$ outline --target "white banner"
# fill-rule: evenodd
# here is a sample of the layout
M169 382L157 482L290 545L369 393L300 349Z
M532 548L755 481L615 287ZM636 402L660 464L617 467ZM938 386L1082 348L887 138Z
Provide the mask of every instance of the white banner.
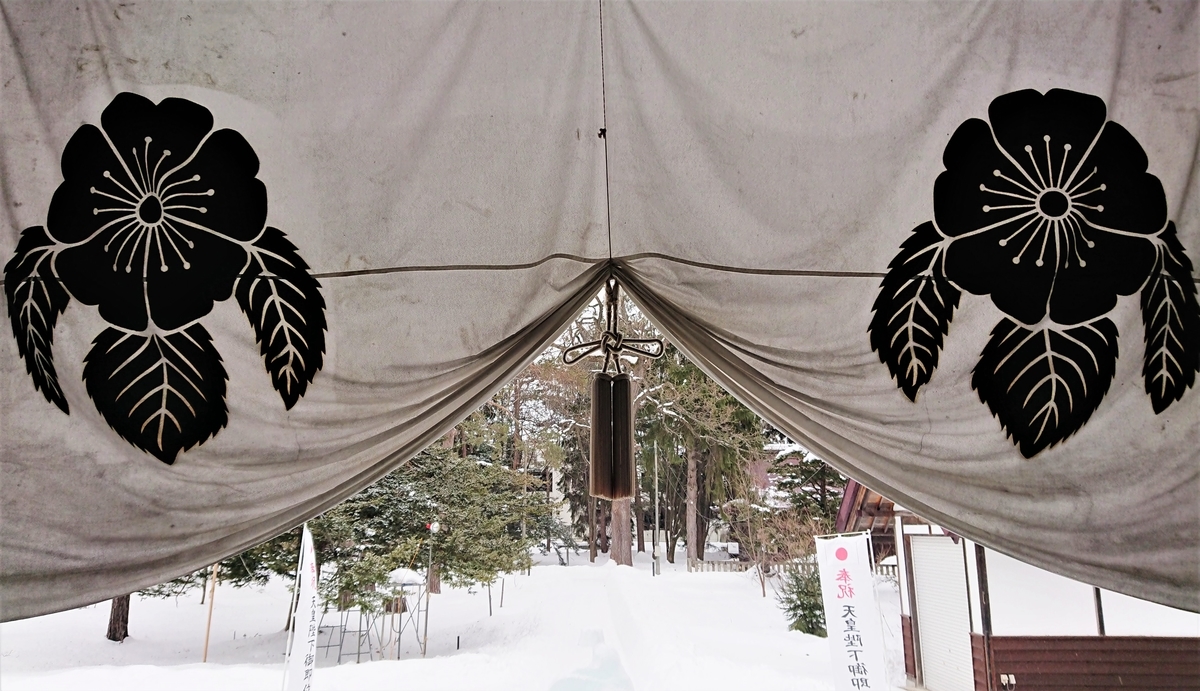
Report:
M887 689L887 683L882 631L878 607L876 602L869 541L866 533L820 537L816 539L818 561L832 666L837 691L858 691L864 689Z
M317 566L311 532L305 523L303 530L297 586L298 590L297 608L293 621L293 627L284 677L284 691L311 691L319 623L318 619Z

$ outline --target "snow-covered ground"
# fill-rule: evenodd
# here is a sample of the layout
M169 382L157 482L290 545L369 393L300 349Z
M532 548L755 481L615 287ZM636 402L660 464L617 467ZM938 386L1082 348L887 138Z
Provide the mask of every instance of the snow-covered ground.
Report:
M499 582L492 590L493 615L489 617L487 590L444 589L430 601L428 655L423 658L411 630L401 635L400 660L378 660L356 664L352 653L336 665L336 649L318 659L316 691L398 689L599 691L634 689L703 691L793 689L809 691L833 689L827 640L790 631L769 587L764 599L752 574L687 573L682 566L664 563L664 574L652 577L648 555L638 554L634 569L614 566L603 556L593 565L573 554L570 568L544 562L525 574L506 576L502 609ZM105 640L109 603L0 625L0 687L5 691L74 689L128 691L253 690L274 691L281 689L289 592L282 581L261 588L218 588L207 663L201 663L207 605L199 605L199 592L168 600L133 598L129 639L120 644ZM892 679L904 680L897 592L884 580L879 587Z

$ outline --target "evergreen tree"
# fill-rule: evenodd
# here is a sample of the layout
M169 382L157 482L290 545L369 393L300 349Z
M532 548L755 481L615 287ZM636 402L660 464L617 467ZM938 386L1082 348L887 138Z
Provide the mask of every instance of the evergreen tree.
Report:
M709 522L719 518L719 507L734 496L734 486L746 472L747 463L761 456L766 434L765 423L684 357L675 347L668 345L664 357L649 364L643 384L644 392L638 419L643 461L647 450L657 440L660 452L660 472L666 476L667 486L661 499L668 504L665 517L675 530L689 533L689 556L701 557ZM673 561L674 541L668 536L668 559ZM662 469L665 454L667 469Z
M790 629L826 638L826 626L819 572L814 568L788 571L778 594L778 600L789 622Z
M775 458L769 470L773 486L779 490L795 508L832 523L836 518L847 479L810 452L797 451Z
M582 537L587 536L589 520L587 502L589 498L589 465L586 453L586 446L589 442L586 429L574 434L564 435L562 448L563 457L558 478L558 489L562 494L570 515L574 535Z
M389 572L402 566L424 571L432 548L433 563L442 579L453 587L492 582L502 573L525 569L531 564L529 549L538 539L531 531L522 532L521 524L543 525L553 510L542 489L541 480L509 468L492 457L475 454L462 458L454 450L435 445L345 502L309 522L322 574L321 590L327 602L376 609L384 596L374 586L384 583ZM296 528L221 562L221 580L239 585L265 582L274 574L293 577L298 557L299 532ZM169 596L200 585L204 572L198 572L143 592L148 595ZM441 530L435 534L426 527L437 520Z

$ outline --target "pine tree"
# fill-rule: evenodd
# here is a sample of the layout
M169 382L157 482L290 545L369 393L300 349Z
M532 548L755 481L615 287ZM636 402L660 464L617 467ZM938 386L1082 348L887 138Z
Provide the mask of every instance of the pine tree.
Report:
M773 485L782 493L795 508L825 520L832 521L836 518L847 479L814 455L805 451L795 451L776 458L772 463L769 471Z
M663 358L649 364L642 387L645 393L639 411L639 432L643 454L657 440L660 451L660 473L665 449L668 465L666 473L670 481L662 497L673 528L687 532L689 554L701 559L709 522L719 518L719 506L733 496L733 487L745 473L748 462L761 456L767 427L761 419L729 394L672 346L668 346ZM673 536L668 535L668 559L673 560ZM680 483L674 482L676 472L681 473Z
M801 569L787 572L778 596L778 600L790 623L789 629L824 637L827 635L825 618L819 574L816 569Z
M529 548L539 540L534 531L521 531L521 524L544 525L553 512L539 479L511 469L495 455L480 452L461 458L458 450L436 445L346 501L309 522L322 575L321 590L326 602L377 610L386 595L375 587L386 582L388 572L403 566L423 571L428 565L431 544L434 564L441 578L453 587L493 582L502 573L526 569L530 564ZM300 530L296 528L221 562L222 581L240 585L265 583L272 575L293 576L298 556ZM174 596L202 583L201 571L143 591L150 596ZM425 527L436 520L442 529L434 535Z

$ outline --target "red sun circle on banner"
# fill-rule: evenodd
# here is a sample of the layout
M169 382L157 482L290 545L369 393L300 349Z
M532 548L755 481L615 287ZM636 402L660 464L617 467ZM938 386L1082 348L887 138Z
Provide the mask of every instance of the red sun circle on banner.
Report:
M845 561L848 556L847 550L843 547L839 547L835 552L836 558L840 561Z

